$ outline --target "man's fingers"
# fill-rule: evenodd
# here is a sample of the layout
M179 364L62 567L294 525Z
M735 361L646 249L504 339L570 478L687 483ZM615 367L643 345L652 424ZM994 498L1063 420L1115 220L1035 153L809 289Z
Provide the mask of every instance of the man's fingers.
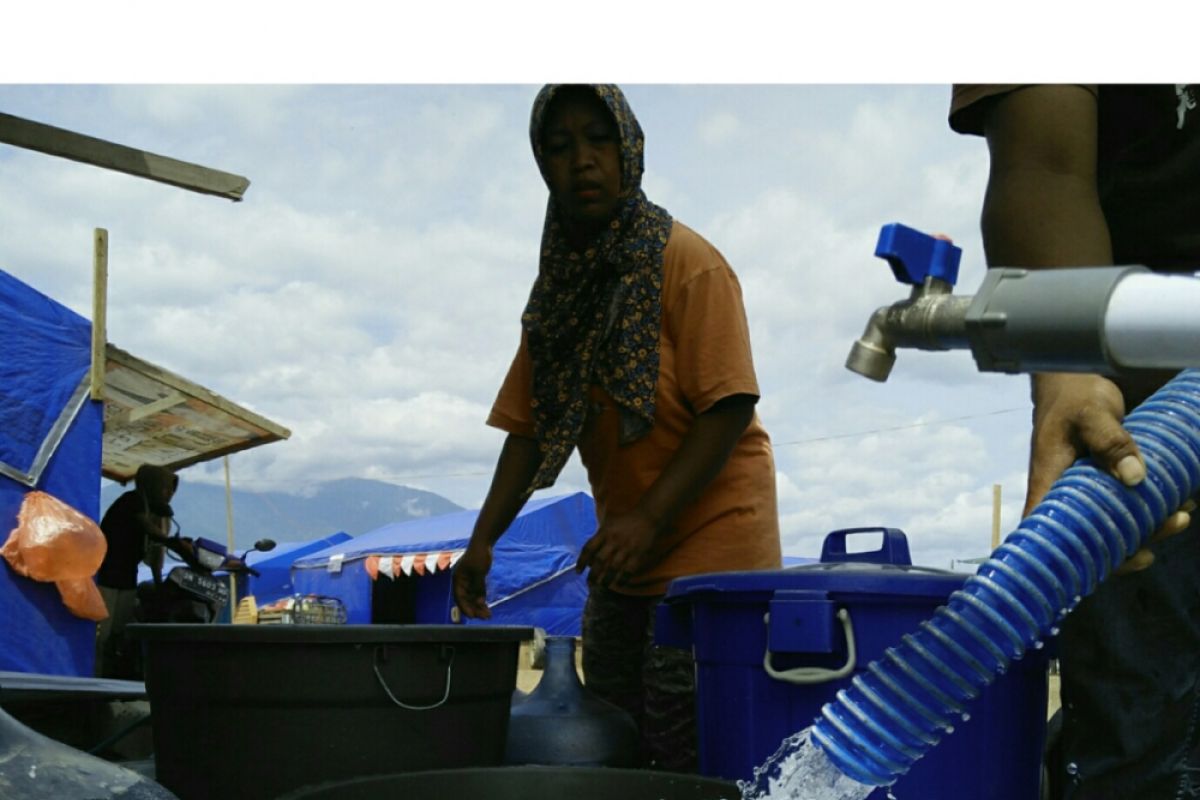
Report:
M1120 418L1109 412L1092 409L1078 416L1073 445L1054 427L1036 432L1031 457L1024 515L1029 515L1066 469L1082 454L1088 454L1100 470L1108 472L1127 486L1135 486L1145 479L1145 466L1133 438L1121 425Z
M1145 477L1145 467L1133 438L1121 425L1119 420L1110 414L1097 412L1085 416L1081 421L1079 435L1082 444L1095 463L1128 486L1138 485Z
M1154 555L1149 549L1143 549L1138 551L1121 565L1113 574L1119 576L1143 570L1150 566L1156 560Z
M1156 542L1185 531L1189 527L1191 520L1191 516L1188 511L1180 510L1168 517L1154 534L1150 537L1149 541Z
M1184 503L1181 509L1167 518L1162 525L1150 538L1149 542L1156 542L1183 532L1188 529L1191 523L1191 512L1197 507L1193 501L1189 500ZM1142 548L1127 560L1115 571L1113 575L1123 575L1144 570L1155 562L1155 554L1148 548Z

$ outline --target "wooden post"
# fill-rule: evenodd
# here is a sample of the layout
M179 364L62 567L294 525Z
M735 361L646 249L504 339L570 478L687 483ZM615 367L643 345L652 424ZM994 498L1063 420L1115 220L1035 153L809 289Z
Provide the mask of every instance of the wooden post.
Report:
M106 375L106 316L108 249L108 231L97 227L94 231L94 270L92 336L91 349L90 396L93 401L103 401Z
M992 525L991 548L993 552L1000 546L1001 488L1001 484L993 484L993 491Z
M223 457L226 495L227 539L228 551L232 556L235 552L235 546L230 471L229 458L227 454ZM231 622L236 611L237 599L236 575L232 573L229 576L230 592L230 616Z

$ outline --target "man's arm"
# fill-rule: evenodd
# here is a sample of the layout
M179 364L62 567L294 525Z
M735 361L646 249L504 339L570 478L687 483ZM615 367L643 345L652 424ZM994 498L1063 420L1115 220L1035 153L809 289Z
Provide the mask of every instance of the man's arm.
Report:
M166 518L148 512L137 514L136 519L144 542L148 545L156 545L147 552L146 562L150 566L155 586L161 585L165 553L165 543L169 541L169 537L167 533L169 523Z
M992 99L984 117L984 130L992 163L982 217L984 244L989 266L1054 267L1109 265L1113 260L1108 228L1102 212L1096 181L1097 137L1097 101L1091 91L1079 86L1031 86Z
M989 266L1038 267L1102 266L1113 262L1111 241L1097 189L1097 103L1092 91L1080 86L1035 86L1020 89L991 100L982 119L992 162L982 216L983 241ZM1096 375L1045 373L1032 376L1034 415L1025 514L1031 511L1067 467L1083 454L1090 454L1096 463L1130 486L1145 477L1145 466L1131 436L1120 426L1126 410L1121 390L1112 380Z

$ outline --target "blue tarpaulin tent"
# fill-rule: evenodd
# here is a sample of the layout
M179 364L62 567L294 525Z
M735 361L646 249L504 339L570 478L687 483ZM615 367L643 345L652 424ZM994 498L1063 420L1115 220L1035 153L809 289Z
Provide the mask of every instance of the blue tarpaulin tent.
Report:
M90 322L0 270L0 537L6 539L15 526L22 499L31 489L43 490L95 520L99 516L103 405L88 399L91 346ZM0 670L68 675L92 675L96 624L69 613L54 584L37 582L15 573L5 561L0 571Z
M345 604L349 623L371 623L374 581L415 581L415 623L442 624L451 622L450 569L465 549L479 510L472 510L392 524L296 560L291 569L295 592L337 597ZM579 635L582 609L587 593L585 578L576 574L573 568L583 545L596 529L594 502L586 493L568 495L530 501L495 547L487 599L493 614L487 624L536 626L556 635Z
M297 559L351 539L350 534L339 532L323 538L307 542L278 543L274 549L265 553L255 551L248 554L247 563L261 574L257 577L248 574L244 586L239 586L239 597L249 594L254 596L257 604L261 605L295 593L291 576L291 567Z

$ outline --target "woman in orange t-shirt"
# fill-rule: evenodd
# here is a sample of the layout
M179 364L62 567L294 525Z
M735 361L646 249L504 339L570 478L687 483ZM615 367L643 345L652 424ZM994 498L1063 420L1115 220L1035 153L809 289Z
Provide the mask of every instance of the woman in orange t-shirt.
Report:
M641 189L644 137L622 93L614 86L546 86L535 99L530 132L535 158L550 191L537 277L522 319L522 341L487 422L509 433L467 551L454 569L455 602L467 617L488 617L485 582L493 546L534 490L552 485L573 449L578 447L595 496L599 528L583 549L576 568L589 570L590 593L583 621L583 667L588 689L628 710L639 724L645 764L679 771L695 769L693 665L687 652L653 646L654 607L673 578L696 573L780 567L781 562L772 453L769 440L754 411L758 393L740 287L729 265L711 244L647 200Z

